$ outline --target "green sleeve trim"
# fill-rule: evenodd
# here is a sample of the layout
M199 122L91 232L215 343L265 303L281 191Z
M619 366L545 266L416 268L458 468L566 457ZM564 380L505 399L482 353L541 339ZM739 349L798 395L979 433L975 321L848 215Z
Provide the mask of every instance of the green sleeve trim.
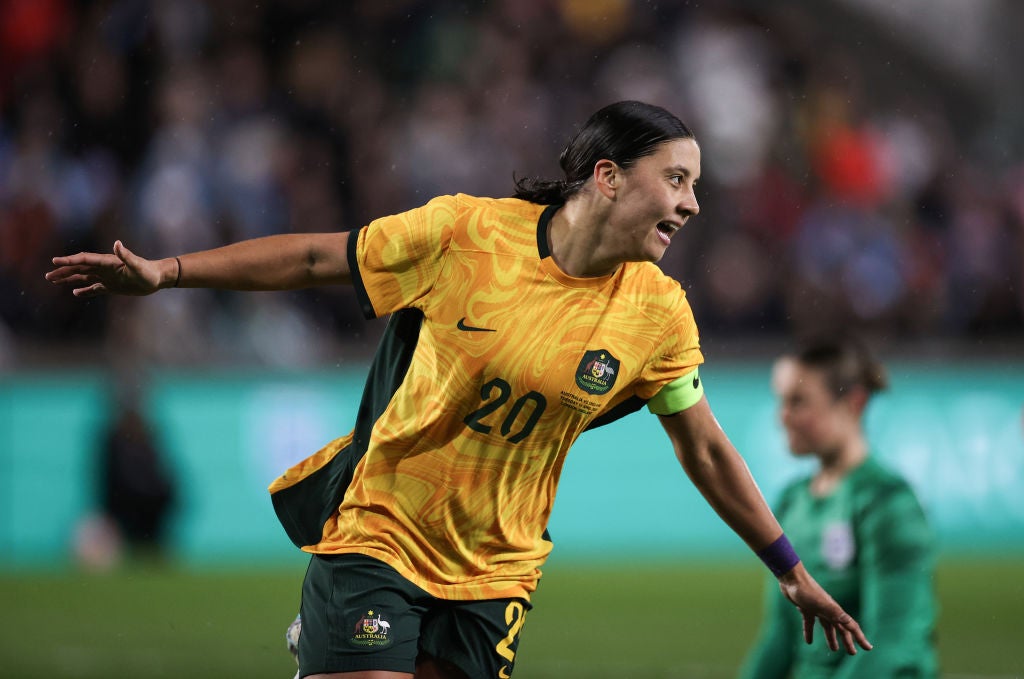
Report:
M692 371L664 386L648 403L648 409L653 413L659 415L671 415L687 409L699 402L705 392L698 372L698 368L694 368Z
M366 319L375 319L377 316L361 276L358 257L358 241L362 228L349 230L349 235L346 253L356 298Z

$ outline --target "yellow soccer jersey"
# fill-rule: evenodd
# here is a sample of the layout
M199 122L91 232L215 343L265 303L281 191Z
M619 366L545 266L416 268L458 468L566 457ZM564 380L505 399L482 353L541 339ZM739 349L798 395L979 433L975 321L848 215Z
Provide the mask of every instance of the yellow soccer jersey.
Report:
M516 199L486 199L459 195L436 198L421 208L375 221L350 237L349 257L357 292L368 317L395 313L367 387L378 390L359 410L370 421L286 473L271 486L278 512L287 526L289 488L299 505L298 482L316 476L339 452L358 447L341 480L313 481L321 493L331 485L345 494L340 504L310 515L322 520L319 540L292 536L308 551L318 553L361 553L384 561L431 594L446 599L529 598L552 545L544 536L566 452L582 431L638 408L669 383L702 363L696 327L682 287L651 263L627 263L605 278L574 278L563 273L550 256L546 229L555 210Z

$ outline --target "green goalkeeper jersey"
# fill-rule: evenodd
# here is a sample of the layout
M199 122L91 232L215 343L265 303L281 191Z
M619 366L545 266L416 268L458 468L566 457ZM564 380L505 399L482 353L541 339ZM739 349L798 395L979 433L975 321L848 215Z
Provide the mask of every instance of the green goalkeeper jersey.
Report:
M813 644L804 643L799 612L782 595L774 578L770 579L765 604L765 616L759 637L740 672L743 679L903 679L932 678L938 675L934 636L937 607L934 594L935 541L916 496L907 482L869 457L861 466L850 472L827 498L811 495L809 478L792 483L784 490L775 513L809 572L861 626L875 648L849 657L844 651L830 652L819 629Z

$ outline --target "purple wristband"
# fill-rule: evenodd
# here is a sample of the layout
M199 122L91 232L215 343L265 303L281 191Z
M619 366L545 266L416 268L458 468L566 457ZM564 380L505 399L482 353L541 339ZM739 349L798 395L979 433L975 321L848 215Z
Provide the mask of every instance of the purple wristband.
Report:
M763 561L775 577L779 577L789 571L799 563L800 559L794 550L787 537L783 534L767 547L757 552L757 556Z

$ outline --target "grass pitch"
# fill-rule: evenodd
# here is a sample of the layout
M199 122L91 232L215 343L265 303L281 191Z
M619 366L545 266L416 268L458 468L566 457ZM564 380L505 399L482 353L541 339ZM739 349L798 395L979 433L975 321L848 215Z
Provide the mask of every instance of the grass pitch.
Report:
M125 568L109 575L0 573L0 676L18 678L116 679L122 677L174 678L235 677L290 679L295 667L284 648L283 633L298 605L302 568L285 572L259 570L192 572L163 568ZM516 679L559 679L617 677L713 679L733 677L759 623L763 569L756 564L684 564L676 566L592 567L553 560L548 566L523 633ZM941 604L939 638L944 676L953 679L1024 679L1024 558L942 563L937 583Z

